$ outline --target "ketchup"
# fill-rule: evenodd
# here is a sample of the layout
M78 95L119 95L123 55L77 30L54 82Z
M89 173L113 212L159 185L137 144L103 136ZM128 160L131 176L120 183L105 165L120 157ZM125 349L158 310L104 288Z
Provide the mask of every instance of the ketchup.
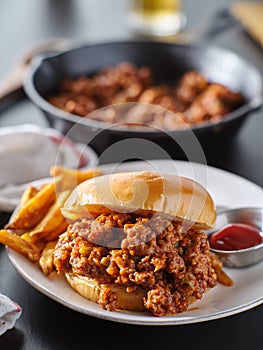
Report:
M247 224L237 223L233 223L223 227L221 230L211 235L209 240L211 248L219 250L225 250L227 251L245 249L257 245L263 242L262 236L260 235L260 231L255 227Z

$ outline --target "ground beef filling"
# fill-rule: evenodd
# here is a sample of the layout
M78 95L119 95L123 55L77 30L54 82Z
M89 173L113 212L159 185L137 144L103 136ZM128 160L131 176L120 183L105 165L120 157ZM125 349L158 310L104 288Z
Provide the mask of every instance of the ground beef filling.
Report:
M190 229L186 230L180 222L172 221L161 215L151 215L147 217L113 213L109 215L100 214L95 220L83 219L69 226L67 232L60 236L54 254L54 263L59 274L72 270L77 274L96 279L100 283L110 283L126 287L126 291L131 293L141 290L145 291L146 295L143 301L146 309L158 316L170 315L188 310L189 302L193 299L200 299L207 289L215 286L217 282L215 270L212 265L212 257L205 232ZM117 308L117 300L111 292L107 291L100 299L101 306L109 311Z

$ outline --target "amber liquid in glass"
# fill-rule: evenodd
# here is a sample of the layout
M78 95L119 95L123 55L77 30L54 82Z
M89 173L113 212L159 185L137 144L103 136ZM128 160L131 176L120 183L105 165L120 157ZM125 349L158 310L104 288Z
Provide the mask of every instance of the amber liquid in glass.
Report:
M129 22L131 29L139 33L147 35L157 35L161 36L170 35L174 34L181 30L185 23L185 17L181 9L181 0L132 0L131 3Z

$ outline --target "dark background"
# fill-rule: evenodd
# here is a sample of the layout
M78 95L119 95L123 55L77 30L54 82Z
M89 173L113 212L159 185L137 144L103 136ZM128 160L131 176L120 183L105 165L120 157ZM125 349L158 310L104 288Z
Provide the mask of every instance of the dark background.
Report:
M139 326L120 324L89 317L70 310L39 293L25 282L14 269L8 259L4 247L0 246L0 291L15 300L22 306L23 312L14 329L0 337L0 349L70 349L85 348L90 349L121 348L132 349L136 348L161 349L169 348L196 349L263 349L262 326L263 306L223 319L190 325L157 327ZM0 2L0 79L4 77L13 66L23 50L41 40L53 37L65 37L80 42L93 42L132 38L126 26L126 18L127 0L8 0ZM245 177L263 187L263 113L261 109L249 117L227 150L214 152L207 156L208 164L222 168ZM255 65L263 74L263 50L238 26L225 32L213 40L212 44L228 48L241 55ZM222 0L184 0L183 5L188 21L185 30L190 31L205 24L218 9L229 6L234 1ZM19 123L36 123L42 125L48 125L41 114L28 100L22 100L0 114L0 126L13 125ZM7 218L3 216L2 223Z

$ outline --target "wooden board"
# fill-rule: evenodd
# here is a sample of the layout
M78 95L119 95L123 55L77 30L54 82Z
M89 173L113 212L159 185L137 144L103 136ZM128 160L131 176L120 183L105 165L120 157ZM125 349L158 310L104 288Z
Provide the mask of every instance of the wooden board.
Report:
M254 40L258 42L263 48L263 1L259 2L239 2L232 5L230 9L232 14L239 20L245 29L251 36Z

